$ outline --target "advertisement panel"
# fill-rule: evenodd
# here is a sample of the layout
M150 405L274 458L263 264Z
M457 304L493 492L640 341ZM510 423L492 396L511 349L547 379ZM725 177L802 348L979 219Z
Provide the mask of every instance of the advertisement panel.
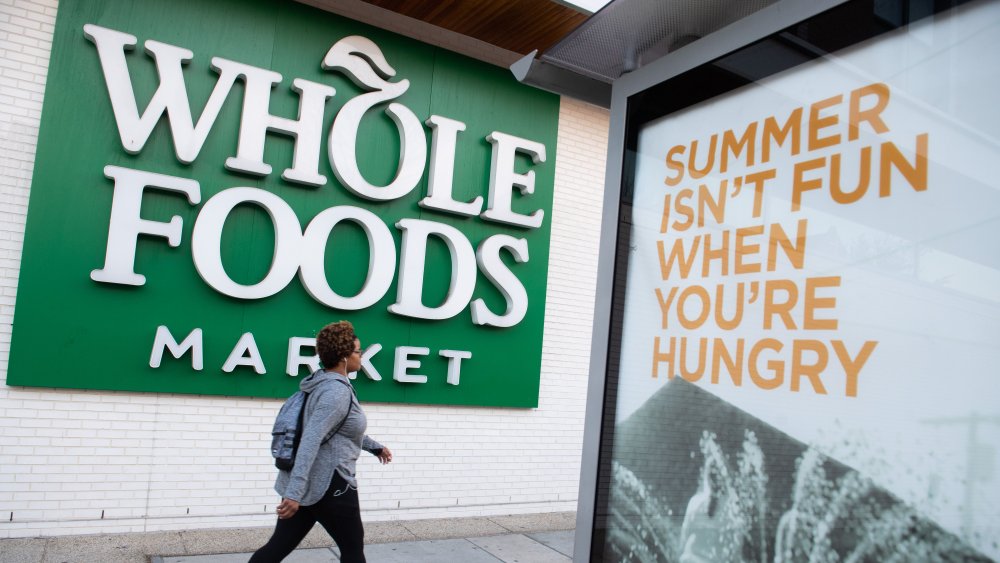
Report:
M641 124L637 134L633 182L624 189L623 207L631 222L627 250L620 346L610 400L615 412L603 444L613 443L601 482L608 482L602 552L604 561L760 562L849 561L988 561L1000 558L1000 490L997 452L1000 447L1000 187L994 167L1000 152L1000 116L993 99L1000 82L1000 4L984 1L965 4Z
M537 407L559 98L518 84L507 71L296 3L265 1L83 0L60 3L31 190L7 384L13 385L271 397L287 396L298 385L296 377L318 367L313 337L328 322L346 318L354 323L366 352L357 379L360 394L369 401Z

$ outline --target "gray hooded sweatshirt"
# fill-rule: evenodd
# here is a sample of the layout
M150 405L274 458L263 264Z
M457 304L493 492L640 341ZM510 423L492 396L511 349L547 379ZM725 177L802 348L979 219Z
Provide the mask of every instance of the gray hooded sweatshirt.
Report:
M292 471L279 471L274 490L283 498L294 500L305 506L313 505L323 498L336 471L353 487L358 487L355 478L356 462L362 449L373 453L380 452L382 445L365 435L367 420L348 378L338 373L319 370L304 379L300 384L300 389L309 395L304 407L304 428ZM344 421L337 433L323 444L322 439L339 425Z

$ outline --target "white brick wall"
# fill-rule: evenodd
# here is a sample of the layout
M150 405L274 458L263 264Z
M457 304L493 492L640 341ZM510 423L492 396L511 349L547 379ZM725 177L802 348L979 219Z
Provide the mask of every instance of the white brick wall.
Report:
M266 446L279 400L12 388L5 385L19 264L46 70L57 5L56 0L0 0L0 285L0 537L271 525L276 496L271 489L274 473ZM391 405L366 405L371 434L392 447L397 461L383 468L367 455L359 463L362 503L367 520L451 517L575 510L583 425L608 116L602 109L566 99L561 104L549 278L539 408L530 410Z

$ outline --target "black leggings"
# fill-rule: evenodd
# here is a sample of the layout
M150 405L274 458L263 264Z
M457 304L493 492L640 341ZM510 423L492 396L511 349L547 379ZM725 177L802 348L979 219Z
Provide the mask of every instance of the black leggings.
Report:
M357 491L349 485L336 471L326 495L317 503L309 506L300 506L299 510L289 519L278 519L275 530L268 542L251 557L250 563L263 563L280 562L294 550L318 521L332 537L340 550L340 561L344 563L365 563L364 550L364 531L361 518Z

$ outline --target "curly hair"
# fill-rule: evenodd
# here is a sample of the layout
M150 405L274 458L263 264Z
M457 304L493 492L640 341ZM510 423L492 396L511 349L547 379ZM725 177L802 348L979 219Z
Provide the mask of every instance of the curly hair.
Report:
M326 325L316 336L316 348L322 364L325 368L330 369L352 354L354 350L356 336L353 325L349 322L343 320Z

